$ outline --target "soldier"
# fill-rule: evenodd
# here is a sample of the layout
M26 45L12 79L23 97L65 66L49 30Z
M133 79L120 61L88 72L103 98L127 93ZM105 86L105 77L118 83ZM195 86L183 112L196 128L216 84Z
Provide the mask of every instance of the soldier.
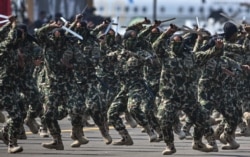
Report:
M29 34L27 30L27 26L24 24L18 24L17 28L23 31L25 36L25 39L21 42L19 44L18 54L19 56L19 69L17 74L19 79L18 84L20 92L23 96L20 98L19 103L24 109L24 122L30 129L32 133L36 134L38 133L39 125L36 121L35 119L38 115L42 115L42 103L40 100L40 93L38 90L35 79L33 76L33 73L36 66L38 66L41 62L41 48L37 45L36 40L34 37ZM18 136L24 137L22 136L26 137L24 128L22 126L23 133L21 132L22 133Z
M234 133L241 118L240 117L242 111L240 110L236 100L234 96L238 96L235 87L236 82L235 81L235 75L232 71L239 72L240 68L239 63L233 66L234 63L228 58L221 60L221 55L217 55L212 59L207 62L202 70L202 74L199 80L198 89L198 98L200 103L210 112L215 109L223 115L224 119L223 123L218 125L215 131L215 138L220 140L223 144L222 149L237 149L240 145L236 142L234 137ZM244 52L242 48L244 47L248 47L249 42L247 38L245 38L245 45L240 45L230 44L224 40L224 44L223 49L225 54L234 51L236 47L241 48L238 52L240 53ZM225 31L224 29L226 39L235 39L237 32L237 27L229 23L225 25Z
M159 28L158 27L161 23L160 21L156 21L153 25L146 28L139 33L138 36L139 41L141 41L141 42L137 44L139 45L142 52L145 51L145 54L149 52L156 56L154 59L154 64L147 65L147 63L144 67L144 78L149 88L148 89L151 93L151 101L147 104L144 105L144 111L150 124L152 127L158 134L159 139L162 139L162 135L158 120L155 115L156 115L158 104L156 104L159 97L158 90L159 92L159 85L161 69L161 63L159 58L155 53L152 47L153 43L160 34Z
M5 111L9 114L9 119L6 125L0 132L0 136L4 143L8 145L8 153L15 153L22 152L23 148L17 144L17 136L20 127L23 121L20 107L17 102L17 97L18 99L17 92L17 78L16 74L18 69L17 64L18 66L18 54L17 56L18 43L24 39L24 33L16 28L16 16L11 16L7 24L1 28L0 33L2 35L8 32L8 36L3 39L0 44L1 62L1 86L0 84L1 92L1 102L3 106Z
M207 51L196 54L190 52L184 45L184 39L179 35L173 35L170 39L170 51L165 52L165 56L162 61L162 65L163 64L160 82L160 95L162 99L161 103L158 109L158 116L160 123L161 128L163 132L164 141L167 145L166 149L162 152L164 156L165 155L169 155L175 153L176 149L174 143L173 133L172 128L176 121L176 114L179 110L183 110L185 113L195 124L194 131L193 149L206 152L218 151L217 145L213 135L213 130L207 121L209 114L206 110L201 107L197 100L197 96L195 94L194 87L193 87L196 76L194 74L195 70L200 63L207 60L217 54L222 54L222 48L223 46L221 41L217 41L216 47ZM170 27L166 32L166 35L170 35L177 30ZM202 143L202 138L203 134L209 140L209 144Z
M193 47L193 51L194 53L200 51L205 51L211 47L206 47L210 38L211 38L211 33L208 31L204 29L199 28L197 31L197 38L196 40L194 39L192 40L196 41L194 45ZM186 136L185 138L187 139L191 139L193 138L191 132L190 134L190 130L193 125L193 123L189 117L185 117L185 123L182 128ZM196 72L196 80L194 82L194 91L198 92L197 91L197 87L199 78L201 74L201 69L199 68L197 68L195 74ZM190 40L192 39L191 37L187 39ZM188 41L188 43L193 43L190 41ZM190 48L192 48L191 44L190 46L189 44ZM187 38L187 34L186 37ZM193 34L192 36L194 36ZM195 95L197 95L196 93Z
M244 81L240 75L236 77L225 78L223 84L222 88L226 98L227 98L228 103L223 106L225 109L221 110L224 120L221 125L218 126L215 133L217 138L221 139L221 142L225 144L221 149L236 149L240 146L235 140L235 132L238 124L242 130L247 131L247 126L242 120L243 113L242 112L242 106L239 101L239 99L242 99L243 95L239 95L244 89ZM225 44L224 49L225 50L224 55L229 57L233 59L242 64L244 59L242 55L246 55L249 50L249 37L248 33L243 34L242 43L243 44L235 43L237 40L238 29L236 25L230 22L226 22L223 28L224 30L224 40ZM235 69L230 69L231 71L235 71ZM236 71L237 74L242 72ZM224 112L228 110L232 112Z
M67 42L67 38L65 35L65 31L55 22L46 25L37 30L36 34L38 38L40 43L44 49L43 53L44 57L44 64L46 72L46 80L49 87L48 89L48 93L46 96L46 105L44 117L48 128L53 139L51 143L43 143L42 146L49 149L63 150L64 148L61 137L61 130L57 120L58 120L58 105L68 105L64 106L68 111L68 113L71 117L72 131L75 141L81 144L85 144L88 143L88 139L81 135L83 131L82 117L86 107L82 102L81 95L78 94L78 90L76 86L76 81L74 77L73 65L74 55L74 50L70 42ZM52 31L51 36L47 34ZM64 103L60 103L63 99Z
M154 42L153 44L152 42L152 47L154 51L158 57L158 62L162 63L161 64L161 68L156 71L158 72L158 70L162 71L162 66L164 59L164 58L168 57L166 51L170 50L169 49L168 45L169 45L170 36L176 31L178 30L178 27L176 25L172 24L170 24L171 29L172 27L173 32L164 31ZM185 138L185 134L181 129L182 124L181 123L179 119L179 114L180 113L176 114L175 121L176 122L173 127L174 131L179 137L179 139L183 139ZM157 90L158 90L157 93L158 97L160 100L158 100L157 109L156 113L157 115L159 104L160 106L161 97L160 92L159 94L160 82L160 77L157 83L159 84ZM155 90L156 92L156 86L152 86Z
M87 115L90 115L95 123L98 127L102 136L103 136L105 144L109 144L113 141L109 133L109 129L107 123L107 118L106 113L107 109L106 107L106 103L102 98L102 94L98 88L98 84L102 81L102 78L98 77L96 73L97 66L101 56L99 52L101 51L96 51L95 47L98 46L96 42L97 38L96 37L91 35L90 33L91 33L81 21L80 23L81 17L81 15L77 15L75 21L72 25L72 29L73 28L80 34L83 35L84 39L83 41L79 41L80 50L81 54L79 52L79 56L77 60L78 61L80 65L77 69L76 73L79 87L82 92L82 95L84 95L86 106L87 104ZM73 27L75 24L78 27ZM82 24L84 25L79 25Z
M137 35L136 31L130 30L125 33L124 40L124 48L120 53L119 51L111 52L108 56L117 58L116 69L117 67L116 73L119 78L119 82L121 83L122 87L120 91L112 103L108 111L108 117L109 121L119 133L122 137L122 139L118 141L113 142L113 145L133 145L133 141L119 116L127 109L128 111L140 126L144 127L149 137L149 141L153 142L157 140L157 136L156 135L149 124L145 114L142 110L144 104L149 103L150 99L149 91L147 90L147 86L143 79L143 72L142 68L143 68L145 64L149 64L151 60L149 54L141 53L136 49L137 41Z

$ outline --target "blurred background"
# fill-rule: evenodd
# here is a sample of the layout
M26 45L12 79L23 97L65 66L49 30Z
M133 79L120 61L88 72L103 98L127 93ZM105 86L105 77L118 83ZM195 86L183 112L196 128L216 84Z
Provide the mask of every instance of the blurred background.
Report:
M171 23L174 23L181 26L184 25L191 27L198 25L209 30L213 34L221 31L223 23L229 19L238 24L243 23L248 23L250 20L250 0L1 0L0 7L0 14L7 15L14 14L18 16L19 21L27 24L31 32L36 28L40 27L45 23L51 20L58 20L61 16L70 21L74 19L75 15L83 12L84 16L84 20L88 22L90 28L101 23L106 18L112 19L120 25L116 26L112 26L121 33L125 32L125 27L143 19L146 17L151 20L165 20L169 18L176 18L176 21L167 22L162 24L162 27L167 26ZM219 13L223 13L228 16L227 18ZM0 21L5 20L0 18Z

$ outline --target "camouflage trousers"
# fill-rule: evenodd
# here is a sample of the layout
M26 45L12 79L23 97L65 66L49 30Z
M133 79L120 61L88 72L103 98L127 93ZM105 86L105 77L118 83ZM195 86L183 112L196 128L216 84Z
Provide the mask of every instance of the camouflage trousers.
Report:
M7 113L8 113L9 117L9 118L4 129L6 131L8 131L8 136L9 140L16 138L22 123L23 122L22 111L20 107L17 102L18 98L17 88L19 88L15 85L17 84L15 79L11 78L7 78L7 79L3 81L3 82L0 86L0 93L1 103Z
M98 83L94 81L88 83L85 89L85 94L84 92L85 97L85 101L87 108L87 114L91 116L96 125L100 127L107 123L107 110L106 105L101 96L101 93L98 87Z
M200 104L210 112L210 113L215 109L220 113L223 115L225 126L225 133L228 134L232 135L234 133L241 118L242 113L241 108L238 104L237 99L238 95L235 89L228 87L224 87L216 86L210 82L209 81L199 82L199 86L198 95Z
M143 108L143 112L145 113L146 117L147 118L149 123L152 127L155 130L159 130L160 126L158 119L156 116L159 104L160 104L160 101L155 100L157 99L160 100L160 97L158 93L159 89L159 84L156 84L152 85L148 85L150 89L146 89L151 91L147 91L147 92L151 92L151 99L149 99L148 104L145 104Z
M120 92L118 94L109 108L108 113L108 118L109 122L113 125L116 130L119 131L125 129L125 127L123 123L121 118L119 116L127 110L136 121L139 125L143 127L149 125L148 120L145 113L143 110L145 106L143 105L149 104L150 99L151 99L143 85L139 83L140 84L134 84L129 90L125 88L122 88Z
M243 113L246 112L250 112L250 84L249 80L250 78L250 74L248 75L246 76L248 77L243 78L245 79L241 81L241 84L238 89L239 97L240 98L239 102L242 107L242 111Z
M28 110L23 111L26 113L24 117L25 119L26 115L31 118L36 118L37 116L41 116L42 114L43 109L41 108L43 107L42 105L40 93L36 84L35 80L32 77L28 79L19 78L18 84L19 88L19 90L23 95L20 99L19 101L20 105L24 105L25 107L23 108Z
M209 136L213 135L214 132L208 122L209 115L208 111L200 106L196 101L196 99L190 99L190 97L186 97L186 99L176 99L170 100L166 99L162 99L161 104L158 109L158 113L157 116L159 119L160 125L163 133L165 144L170 144L174 142L173 126L180 122L176 119L179 118L176 116L180 110L183 110L184 112L190 119L194 124L194 140L200 140L204 134L204 136Z
M117 78L113 78L113 80L111 80L107 78L105 80L105 77L100 77L100 81L98 83L98 88L100 92L101 97L103 100L101 101L105 102L106 106L106 109L108 109L115 97L118 93L120 88L120 84L118 83Z
M126 89L122 89L117 95L114 100L111 104L107 112L107 115L109 123L113 125L116 130L119 131L124 130L126 128L124 124L122 118L121 120L120 115L126 111L127 109L128 97Z
M57 135L61 133L61 130L57 120L62 118L62 114L59 110L63 111L67 110L67 112L71 118L71 125L74 126L81 126L83 125L82 121L84 112L86 108L81 95L79 94L79 90L76 85L73 81L60 81L62 82L53 81L49 87L47 89L47 93L45 96L45 107L44 120L46 123L51 135Z

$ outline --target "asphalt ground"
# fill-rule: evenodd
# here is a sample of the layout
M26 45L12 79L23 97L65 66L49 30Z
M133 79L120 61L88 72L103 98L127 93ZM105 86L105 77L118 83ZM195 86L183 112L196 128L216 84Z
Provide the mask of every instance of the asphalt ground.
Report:
M165 144L163 141L158 143L150 143L146 134L141 132L141 127L133 128L127 127L129 132L134 141L134 145L130 146L119 146L107 145L104 143L100 133L97 127L85 127L84 130L85 136L89 139L89 143L78 148L71 148L70 145L73 142L70 137L71 127L70 121L66 118L60 121L59 121L62 131L62 138L64 145L64 150L52 150L41 147L41 143L51 141L51 137L47 138L43 138L36 134L32 134L26 126L25 127L27 136L27 140L18 140L18 144L22 146L24 150L23 152L16 154L7 154L7 146L0 140L0 157L10 157L8 156L26 157L84 157L82 156L91 157L155 157L163 156L161 152L165 149ZM217 141L219 148L219 152L212 152L208 153L197 151L192 149L192 140L179 140L176 134L175 136L175 144L177 152L170 156L181 157L235 157L250 157L250 137L237 137L236 140L240 144L240 148L236 150L221 150L221 145L219 141ZM120 139L120 135L110 126L110 133L114 141ZM0 127L4 126L0 122Z

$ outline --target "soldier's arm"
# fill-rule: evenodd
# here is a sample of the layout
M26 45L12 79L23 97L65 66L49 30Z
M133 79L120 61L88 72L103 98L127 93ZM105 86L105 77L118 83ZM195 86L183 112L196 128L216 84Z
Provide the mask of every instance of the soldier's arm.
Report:
M139 40L140 38L144 38L144 37L148 36L151 31L151 30L153 27L154 26L150 26L140 32L138 35Z
M227 51L239 54L245 54L245 53L250 51L250 34L248 33L246 33L242 44L232 43L228 43L230 42L225 41L224 45L224 49Z
M171 37L177 30L177 27L174 25L173 25L171 26L159 36L156 40L152 45L153 50L155 51L157 55L161 55L161 53L165 53L161 51L165 51L164 47L165 41Z
M3 41L6 37L8 33L5 32L9 32L11 28L11 22L9 22L7 23L1 27L0 28L0 41Z
M40 42L47 42L48 40L47 41L48 37L48 33L54 29L55 28L61 27L57 24L55 23L57 22L53 22L53 23L46 24L46 25L38 29L35 34L37 38L39 41Z
M6 48L10 47L10 45L16 44L17 40L17 35L16 22L16 18L14 17L9 19L11 24L9 25L11 26L7 36L1 43L0 41L0 47Z
M237 62L234 60L226 56L221 56L221 62L222 62L221 66L221 70L227 74L231 76L244 77L244 72L245 70L248 74L250 70L250 66L248 65L243 65L238 62Z
M192 53L194 54L194 57L196 64L200 65L200 66L206 63L207 61L208 60L213 57L218 56L224 55L223 54L224 50L223 49L223 42L221 40L217 40L215 46L210 49L209 49L205 51L200 51Z
M0 41L2 41L8 36L8 32L11 30L13 22L16 21L16 17L17 16L13 15L8 18L9 22L8 22L1 27L0 28Z
M198 37L194 46L193 51L193 52L197 52L201 47L203 44L203 39L201 35L198 35Z
M77 16L76 14L75 20L69 25L69 29L74 30L76 26L77 22L80 22L82 17L82 14L78 14Z
M105 28L105 26L106 28L108 24L104 22L103 23L95 27L90 33L92 35L97 36L99 32Z

